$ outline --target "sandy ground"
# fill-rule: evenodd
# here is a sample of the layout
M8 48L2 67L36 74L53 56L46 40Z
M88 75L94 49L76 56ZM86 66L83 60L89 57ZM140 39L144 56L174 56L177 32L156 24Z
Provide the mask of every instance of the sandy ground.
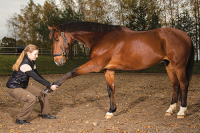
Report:
M172 93L171 83L166 73L160 74L130 73L116 73L115 78L117 110L111 119L105 119L105 115L109 108L109 100L107 91L105 78L103 73L90 73L92 74L83 75L66 81L59 89L48 95L52 112L51 115L57 116L57 120L48 120L40 118L40 107L39 102L37 102L31 115L29 120L32 124L28 125L19 125L15 124L16 116L21 108L23 107L23 104L9 96L6 91L6 83L9 77L5 76L0 76L0 133L4 132L25 133L29 132L40 133L84 133L89 132L102 133L106 132L115 133L153 133L157 132L162 133L200 133L200 75L193 75L189 88L188 99L188 107L187 114L184 119L176 119L176 113L168 117L164 115L170 104ZM49 81L53 82L60 78L62 74L57 75L42 75ZM41 87L42 89L46 88L32 79L31 78L30 84Z

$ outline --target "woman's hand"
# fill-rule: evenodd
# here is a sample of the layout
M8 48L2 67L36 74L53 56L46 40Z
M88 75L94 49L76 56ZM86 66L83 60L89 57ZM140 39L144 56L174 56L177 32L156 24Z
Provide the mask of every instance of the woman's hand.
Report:
M55 90L58 88L58 85L52 85L50 88L50 89Z

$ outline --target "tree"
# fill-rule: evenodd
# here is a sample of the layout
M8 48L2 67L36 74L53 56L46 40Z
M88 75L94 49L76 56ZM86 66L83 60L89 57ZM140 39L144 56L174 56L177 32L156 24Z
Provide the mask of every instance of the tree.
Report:
M0 44L4 47L16 47L16 39L7 37L4 37L2 40L2 44Z
M110 2L107 0L78 0L78 5L81 12L83 13L84 19L85 20L87 21L100 22L102 23L106 21L107 16L110 16L108 15L108 11L110 8Z
M39 34L43 43L43 47L47 48L51 48L52 41L50 40L49 39L49 33L48 26L52 26L53 23L57 24L57 25L65 23L72 21L81 21L83 18L82 13L79 11L75 12L71 7L66 7L65 9L61 10L57 8L53 9L52 11L47 14L47 19L45 21L41 21L39 24L36 28L36 30Z
M40 38L35 29L35 28L40 21L41 20L40 15L41 11L41 7L40 5L36 5L33 1L34 0L30 0L30 4L29 2L27 6L25 6L25 7L21 12L22 15L19 15L18 19L19 21L19 27L21 27L20 30L19 38L24 40L28 43L32 43L33 44L38 45L37 42L38 44L37 40L40 40Z
M145 1L141 0L140 2L139 0L139 5L138 5L135 3L132 4L132 13L128 15L127 16L126 26L133 30L140 31L148 30L153 29L160 28L161 26L159 17L159 13L157 9L152 7L152 5L154 5L149 3L147 6L147 3ZM149 6L150 4L151 6Z
M138 7L136 4L132 4L132 11L133 13L128 15L127 25L126 26L133 30L139 31L146 30L147 24L147 19L146 21L147 15L147 5L144 3L140 2L140 4Z
M179 29L184 31L185 32L189 35L192 35L194 30L193 31L194 27L194 22L192 18L192 16L191 18L187 10L186 11L182 13L177 15L177 18L175 23L175 27Z
M154 11L153 15L151 17L149 22L149 26L148 30L157 29L157 28L161 28L160 19L158 14Z
M185 11L182 13L177 15L177 17L175 23L175 28L182 30L188 34L191 38L193 43L193 45L196 39L195 32L194 28L195 30L195 23L193 19L190 15L187 9L186 11ZM195 52L197 52L197 48L195 48Z
M9 30L8 30L15 39L16 40L17 40L18 34L17 34L19 30L18 28L18 24L17 17L16 18L17 14L15 13L12 18L7 20L7 25L6 25Z
M21 40L17 40L17 46L26 46L26 44L23 40L19 39Z
M157 6L159 6L161 11L160 15L161 14L160 18L161 22L161 25L166 27L170 26L168 27L175 27L175 23L176 15L177 14L181 13L184 9L188 8L188 1L184 0L180 1L182 0L160 0L158 4L160 4Z
M200 1L198 0L193 0L189 1L191 2L193 14L195 19L195 36L196 40L195 38L195 43L194 43L196 47L196 54L197 54L196 58L196 62L198 62L199 59L198 56L200 49L200 39L199 41L200 37L200 15L199 11L200 13L199 9L199 5Z
M38 42L40 43L40 37L38 33L36 32L35 28L41 19L40 17L41 15L41 5L37 4L39 5L34 4L33 0L30 0L28 4L22 9L21 10L20 14L14 14L12 18L11 19L7 21L9 26L12 27L13 27L13 32L18 34L15 34L16 37L15 38L24 40L27 44L31 43L37 45L39 45Z

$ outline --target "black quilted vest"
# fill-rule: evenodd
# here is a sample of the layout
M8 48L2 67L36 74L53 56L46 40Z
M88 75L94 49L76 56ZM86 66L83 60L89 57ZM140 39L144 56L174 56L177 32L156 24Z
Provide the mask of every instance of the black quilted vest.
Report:
M20 70L18 71L13 71L13 72L10 77L6 85L8 88L26 88L28 84L29 80L30 75L29 77L26 73L24 73ZM25 55L20 65L19 64L19 69L23 64L27 64L31 66L32 70L34 70L34 68L35 62L30 60L27 56L28 55Z

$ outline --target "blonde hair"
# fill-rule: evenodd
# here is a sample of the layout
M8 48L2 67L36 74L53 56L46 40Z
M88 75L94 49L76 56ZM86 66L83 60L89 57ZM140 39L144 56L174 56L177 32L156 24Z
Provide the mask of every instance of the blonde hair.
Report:
M12 67L13 71L18 71L19 70L19 66L21 63L24 57L27 53L28 52L32 53L34 50L38 50L38 47L32 44L28 44L30 45L27 45L20 55L18 59L17 58L16 62Z

